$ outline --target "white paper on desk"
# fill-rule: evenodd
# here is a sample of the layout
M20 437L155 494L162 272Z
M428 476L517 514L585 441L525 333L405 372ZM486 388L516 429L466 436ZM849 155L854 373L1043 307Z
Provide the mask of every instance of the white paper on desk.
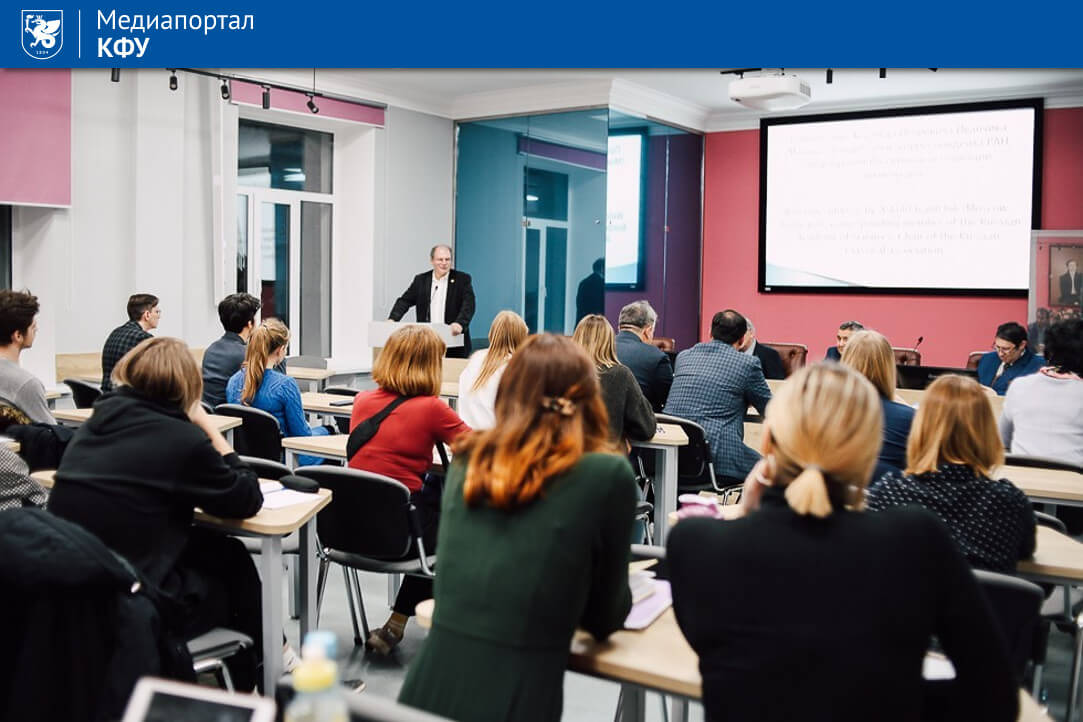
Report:
M267 480L260 480L260 487L261 491L264 495L284 489L281 483L277 481Z
M654 580L655 589L654 593L633 605L624 623L624 629L640 630L646 628L666 610L672 603L671 587L668 581Z
M264 498L263 509L276 509L286 507L292 505L311 501L314 495L309 493L300 492L283 488L277 491L270 493L265 493Z

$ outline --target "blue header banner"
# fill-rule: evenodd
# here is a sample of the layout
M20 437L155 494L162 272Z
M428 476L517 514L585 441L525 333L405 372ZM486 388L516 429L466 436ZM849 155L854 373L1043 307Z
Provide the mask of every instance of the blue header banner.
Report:
M802 4L790 9L784 3L760 4L588 3L559 0L543 3L272 3L268 2L93 5L54 4L46 0L22 0L30 5L0 10L0 67L109 67L546 68L927 67L1083 67L1079 30L1083 25L1083 3L1062 1L1013 5L946 2Z

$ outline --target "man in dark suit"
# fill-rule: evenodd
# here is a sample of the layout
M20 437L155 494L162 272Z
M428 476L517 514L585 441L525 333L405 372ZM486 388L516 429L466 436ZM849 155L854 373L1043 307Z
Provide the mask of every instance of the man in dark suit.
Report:
M616 349L618 361L632 371L643 392L655 411L662 411L673 379L672 365L667 354L651 343L657 321L657 314L645 299L628 304L622 308L618 320L619 332L616 338Z
M773 348L758 343L753 322L746 315L747 330L743 341L742 352L749 355L753 355L760 359L765 379L786 379L786 373L785 366L779 353Z
M850 320L842 323L838 328L836 338L837 346L829 347L825 356L825 360L833 361L837 362L841 360L841 354L845 347L851 335L861 330L864 330L864 326L859 322Z
M1069 260L1066 264L1066 273L1062 274L1059 279L1060 283L1060 296L1059 301L1060 305L1077 305L1080 303L1081 291L1081 278L1078 272L1078 263L1074 260Z
M581 281L578 286L576 298L576 323L587 315L594 314L605 315L605 280L604 276L605 266L605 258L599 258L593 263L592 273Z
M449 246L441 244L433 247L430 252L430 260L434 270L418 274L395 303L389 315L389 320L400 321L411 306L416 307L417 322L430 322L433 318L450 326L452 335L462 335L464 343L462 347L449 348L446 356L456 358L468 358L471 351L469 324L475 312L475 299L470 275L456 270L452 270L452 252Z

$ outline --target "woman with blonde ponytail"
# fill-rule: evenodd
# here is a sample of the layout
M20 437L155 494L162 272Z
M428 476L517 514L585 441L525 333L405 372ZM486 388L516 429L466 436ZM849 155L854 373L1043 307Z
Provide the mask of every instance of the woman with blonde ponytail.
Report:
M909 508L864 514L864 489L876 461L881 442L882 414L877 391L860 373L840 364L821 364L802 369L786 380L767 408L761 460L747 478L740 517L731 521L702 518L683 519L669 535L667 555L677 621L699 658L707 720L881 720L902 722L922 718L921 665L931 637L936 636L956 668L956 690L975 720L1015 720L1018 690L990 612L965 561L942 522L925 510Z
M284 436L319 436L331 434L331 429L324 426L311 427L308 423L302 404L300 389L293 378L275 369L283 362L287 354L290 337L288 328L279 319L269 318L253 330L247 344L244 365L229 380L226 387L226 398L228 403L245 405L265 411L275 417ZM315 465L323 463L323 458L304 455L298 455L300 465Z

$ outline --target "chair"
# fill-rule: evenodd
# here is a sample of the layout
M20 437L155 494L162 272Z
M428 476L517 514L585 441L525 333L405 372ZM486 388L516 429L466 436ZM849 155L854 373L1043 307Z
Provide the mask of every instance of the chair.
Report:
M763 342L763 344L777 351L780 354L785 370L787 378L802 367L806 365L808 350L807 346L803 344L779 343L773 343Z
M303 475L332 491L334 500L317 515L317 530L322 550L319 572L318 615L329 563L334 562L343 566L356 644L363 644L370 633L356 570L387 574L408 574L432 576L436 557L425 553L420 517L411 501L409 489L399 481L377 474L352 468L304 467ZM358 627L357 614L360 610L362 637Z
M274 461L281 461L282 456L281 439L282 435L278 422L274 416L264 411L243 405L225 403L214 408L217 415L236 417L242 419L242 425L234 429L234 449L242 456L257 457Z
M193 669L197 675L213 671L223 687L230 692L234 691L233 682L225 662L228 658L253 647L253 640L245 634L227 628L215 628L187 642L187 648L193 662Z
M981 357L987 352L979 351L974 351L969 354L965 368L969 370L977 370Z
M243 456L239 458L251 467L261 479L266 479L277 480L294 472L282 463L259 457Z
M361 391L358 389L346 386L328 386L322 390L322 393L345 396L355 396Z
M209 414L213 414L214 410L212 405L205 401L200 401L200 404L205 411Z
M1027 664L1032 656L1034 635L1039 622L1040 610L1044 596L1041 587L1031 582L1003 574L975 569L973 572L989 603L1003 638L1009 661L1018 680L1022 679Z
M320 357L301 355L288 357L285 360L287 367L311 368L318 369L328 369L328 364L327 359Z
M101 396L102 392L98 385L76 379L68 378L62 382L71 389L73 398L76 408L90 408L97 399Z
M678 492L697 491L710 489L722 494L729 490L718 485L713 465L713 459L703 427L692 421L678 417L664 414L656 414L657 423L666 423L680 426L689 439L689 444L678 448Z
M904 348L892 347L895 359L897 365L912 366L921 366L921 353L915 348Z
M1005 459L1005 464L1009 465L1033 468L1041 468L1055 470L1073 471L1077 473L1083 474L1083 467L1072 463L1046 457L1033 456L1018 454L1006 454Z

